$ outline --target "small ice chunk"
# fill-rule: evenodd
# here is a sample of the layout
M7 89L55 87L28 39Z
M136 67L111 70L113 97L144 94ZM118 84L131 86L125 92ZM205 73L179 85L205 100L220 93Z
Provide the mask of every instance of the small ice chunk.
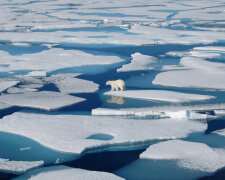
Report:
M21 174L29 170L42 166L45 163L42 161L11 161L7 159L4 159L0 158L0 171L3 172L13 174Z
M161 90L127 90L125 91L112 91L104 93L105 95L120 96L130 98L142 99L147 100L153 100L169 102L175 103L184 102L197 101L201 101L216 98L213 96L203 95L193 94L183 93L171 91Z
M50 76L52 77L46 78L46 82L47 81L54 83L61 92L66 93L89 93L97 91L99 87L99 85L91 81L81 79L77 78L75 78L73 77L78 75L76 74L56 74L58 75L54 75Z
M20 151L24 151L31 150L31 147L24 147L19 149Z
M29 72L27 75L27 76L36 77L45 77L46 75L46 71L31 71L33 72Z
M104 115L102 116L106 115L113 116L111 115L115 116L119 115L118 116L122 115L120 116L125 115L133 115L136 113L133 111L122 111L118 109L113 109L101 108L97 108L92 110L92 115Z
M225 115L225 110L214 110L214 113L217 115Z
M214 172L219 169L225 166L225 150L223 149L211 148L208 146L202 143L198 143L179 140L171 140L169 141L168 141L156 144L153 145L140 155L141 160L142 159L166 159L168 160L173 159L178 161L178 165L183 167L185 168L209 172Z
M86 180L124 180L124 179L113 174L107 172L93 171L86 170L82 169L74 168L62 165L57 165L59 166L53 166L45 167L34 170L31 171L25 174L18 177L14 178L14 180L20 180L25 179L30 176L29 180L53 180L60 180L64 179L69 180L69 179Z
M133 71L150 70L154 68L151 65L151 64L156 63L156 58L151 56L144 55L140 53L136 53L131 55L132 59L130 63L128 64L123 65L121 68L117 69L117 72L122 72Z
M41 92L29 92L17 94L4 94L0 96L0 102L3 103L13 106L17 106L34 108L48 110L52 110L61 108L67 106L84 101L85 99L60 93L56 92L47 91L43 91Z

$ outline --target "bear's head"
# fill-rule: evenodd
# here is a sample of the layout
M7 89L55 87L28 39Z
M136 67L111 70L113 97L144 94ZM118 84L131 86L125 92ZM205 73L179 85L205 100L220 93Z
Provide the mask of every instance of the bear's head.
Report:
M107 80L106 85L110 85L110 82L108 81Z

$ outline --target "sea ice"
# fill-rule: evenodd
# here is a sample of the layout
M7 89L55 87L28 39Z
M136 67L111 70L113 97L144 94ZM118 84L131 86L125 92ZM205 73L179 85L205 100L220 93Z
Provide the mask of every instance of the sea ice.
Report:
M211 89L216 89L225 90L225 79L223 78L225 75L225 66L223 63L219 63L211 62L198 58L190 57L185 57L181 58L180 63L177 67L179 68L181 66L181 70L172 70L164 72L159 73L155 78L152 83L155 84L166 86L185 87L204 88ZM186 68L187 69L182 69L182 68Z
M166 160L174 159L178 161L178 165L183 167L185 168L199 170L201 171L214 172L219 169L225 166L225 150L223 149L215 148L211 148L208 146L202 143L198 143L179 140L171 140L169 141L168 141L156 144L153 145L140 155L140 158L145 159L168 159Z
M45 167L34 170L31 171L25 174L18 177L14 178L14 180L22 180L26 179L33 180L48 180L52 179L57 180L68 179L66 180L72 179L88 180L92 179L93 180L123 180L123 178L121 178L113 174L105 172L95 171L91 171L82 169L74 168L62 165L57 165L59 166L53 166Z
M112 116L132 116L130 115L139 116L143 116L141 117L150 116L156 116L162 118L170 118L181 119L198 120L202 120L212 119L216 118L216 116L205 114L200 113L192 111L182 110L175 111L177 110L171 111L170 110L164 111L154 111L146 109L146 110L141 109L137 108L135 110L133 109L115 109L101 108L97 108L92 110L92 115Z
M56 92L46 91L43 91L39 92L28 92L16 94L4 94L0 96L0 102L3 103L13 106L17 106L34 108L48 110L52 110L67 106L84 101L85 99L60 93Z
M122 72L133 71L150 70L154 68L150 66L152 65L150 64L156 63L156 58L151 56L144 55L140 53L136 53L131 55L132 59L130 63L128 64L123 65L121 68L117 69L117 72Z
M104 93L105 95L120 96L130 98L140 99L151 100L163 101L167 102L178 103L182 102L201 101L211 99L216 97L212 96L202 95L194 94L182 93L178 92L162 90L127 90L125 91L112 91Z
M152 140L158 140L180 138L184 138L190 133L206 131L207 125L202 123L188 120L174 119L142 120L98 116L64 115L49 115L25 113L15 113L0 119L0 131L22 135L35 140L45 146L60 151L74 153L80 155L87 153L110 150L117 150L134 149L148 146ZM112 138L105 140L96 138L98 134L103 134ZM93 137L96 135L95 139L89 137Z
M46 78L46 81L54 83L57 87L62 93L89 93L97 91L99 87L99 85L91 81L80 79L75 77L80 74L56 74L58 75L53 75L50 77Z
M7 91L7 93L13 94L16 93L22 93L29 92L33 92L37 91L37 89L27 88L23 88L11 87L13 88L9 88Z
M112 56L94 55L77 50L67 50L56 48L53 49L51 49L36 53L31 54L15 55L13 56L9 54L4 53L4 55L2 58L8 60L3 64L7 64L9 66L1 66L0 69L2 71L29 70L50 71L66 68L85 66L98 65L109 65L119 63L125 61L117 56Z
M225 115L225 110L214 110L214 113L217 115Z
M29 170L42 166L45 163L42 161L11 161L7 159L4 159L0 158L0 171L3 172L13 174L21 174Z
M115 172L114 173L118 175L127 179L135 180L148 179L183 179L188 180L197 179L203 176L207 176L221 168L225 167L225 159L224 157L225 153L224 149L216 148L212 148L202 143L191 142L180 140L171 140L151 145L146 151L141 154L139 159L123 167Z
M0 79L0 92L1 92L8 89L9 88L13 86L14 86L19 83L19 81L11 80L4 79Z

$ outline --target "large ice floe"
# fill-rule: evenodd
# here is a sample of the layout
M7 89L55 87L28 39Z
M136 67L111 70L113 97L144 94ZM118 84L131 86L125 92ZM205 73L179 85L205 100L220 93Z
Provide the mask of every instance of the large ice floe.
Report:
M74 179L91 180L89 179L96 180L123 180L123 178L122 178L110 173L97 171L90 171L82 169L67 167L69 166L60 165L58 166L52 166L41 168L34 170L31 171L25 174L18 177L14 178L14 180L29 180L27 179L34 180L48 180L52 179L57 180L68 179Z
M173 66L169 71L159 73L155 78L152 83L155 84L166 86L185 87L200 88L215 89L225 90L225 66L223 63L219 63L211 62L198 58L190 57L185 57L181 58L179 66ZM174 71L173 69L175 67Z
M36 53L30 54L16 55L12 55L8 53L3 53L3 57L2 58L6 61L0 64L2 65L6 64L8 66L0 66L0 71L4 71L27 70L52 71L65 68L66 68L95 65L109 65L119 63L125 61L117 56L112 56L94 55L77 50L66 50L58 48L53 48L55 49L51 49Z
M129 179L195 179L204 175L208 175L225 166L225 150L218 148L212 148L202 143L191 142L180 140L171 140L159 143L158 143L151 146L144 152L140 155L140 159L116 171L116 174L122 177ZM159 173L161 169L164 173Z
M60 91L60 92L65 93L89 93L94 92L98 90L99 85L91 81L79 79L80 78L74 78L80 74L57 74L47 78L46 79L47 82L51 82L55 84Z
M163 90L127 90L125 91L112 91L104 93L105 95L120 96L130 98L140 99L149 100L153 100L169 102L176 103L184 102L199 101L211 99L216 97L212 96L202 95L194 94L182 93L178 92Z
M150 65L157 62L155 57L144 55L140 53L136 53L131 55L132 59L130 63L128 64L123 65L121 68L117 69L117 72L122 72L133 71L150 70L154 68Z
M13 106L27 107L40 109L49 110L53 110L57 109L84 101L85 101L85 99L78 97L73 96L57 92L46 91L43 91L39 92L29 92L13 94L2 94L0 97L0 102L8 105Z
M27 171L32 169L37 168L43 165L45 163L42 161L11 161L7 159L4 159L0 158L0 171L5 173L16 174L21 174Z
M8 132L25 136L37 141L43 145L59 151L75 153L79 155L86 153L108 150L121 150L130 149L148 146L152 140L158 140L178 138L185 137L189 134L195 132L203 132L207 127L207 125L202 123L188 120L174 119L146 120L140 120L108 117L71 115L48 115L24 113L14 113L14 114L7 116L0 120L0 131Z

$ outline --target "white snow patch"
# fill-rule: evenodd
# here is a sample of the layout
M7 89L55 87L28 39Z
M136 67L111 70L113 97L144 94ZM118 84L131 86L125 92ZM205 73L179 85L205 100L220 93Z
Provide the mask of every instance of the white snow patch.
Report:
M150 70L154 68L150 66L152 65L150 64L156 63L156 58L151 56L144 55L140 53L136 53L131 55L132 59L130 63L128 64L123 65L121 68L117 69L117 72L122 72L135 71L146 70Z
M11 161L7 159L4 159L0 158L0 171L3 172L13 174L21 174L29 170L42 166L45 163L42 161Z
M47 91L44 91L40 92L30 92L15 94L4 94L0 96L0 102L3 103L13 106L17 106L34 108L48 110L52 110L67 106L84 101L85 99L60 93L56 92Z
M198 143L179 140L171 140L169 141L168 141L152 145L144 152L140 155L141 160L142 159L160 159L173 160L171 159L177 160L178 165L185 168L209 172L214 172L219 169L225 166L225 150L223 149L211 148L208 146L202 143Z
M88 180L92 179L93 180L125 180L113 174L105 172L95 171L91 171L82 169L74 168L62 165L57 165L59 166L52 166L41 168L34 170L31 171L25 174L15 178L13 179L17 180L21 180L27 178L29 175L29 180L50 180L50 179L58 180L67 179L65 180L73 179Z
M184 102L197 101L201 101L211 99L216 97L212 96L204 95L193 94L183 93L171 91L161 90L128 90L124 91L112 91L104 93L105 95L120 96L130 98L142 99L149 100L153 100L169 102L176 103Z
M108 117L98 116L61 115L51 115L23 113L15 113L0 119L0 131L22 135L35 140L47 147L60 151L81 154L108 150L133 149L148 145L151 140L167 139L180 138L185 137L190 133L204 131L207 127L207 125L202 123L193 121L176 119L165 119L146 121L148 120L140 120ZM97 139L87 139L89 137L97 134L104 134L112 136L114 138L107 140Z

